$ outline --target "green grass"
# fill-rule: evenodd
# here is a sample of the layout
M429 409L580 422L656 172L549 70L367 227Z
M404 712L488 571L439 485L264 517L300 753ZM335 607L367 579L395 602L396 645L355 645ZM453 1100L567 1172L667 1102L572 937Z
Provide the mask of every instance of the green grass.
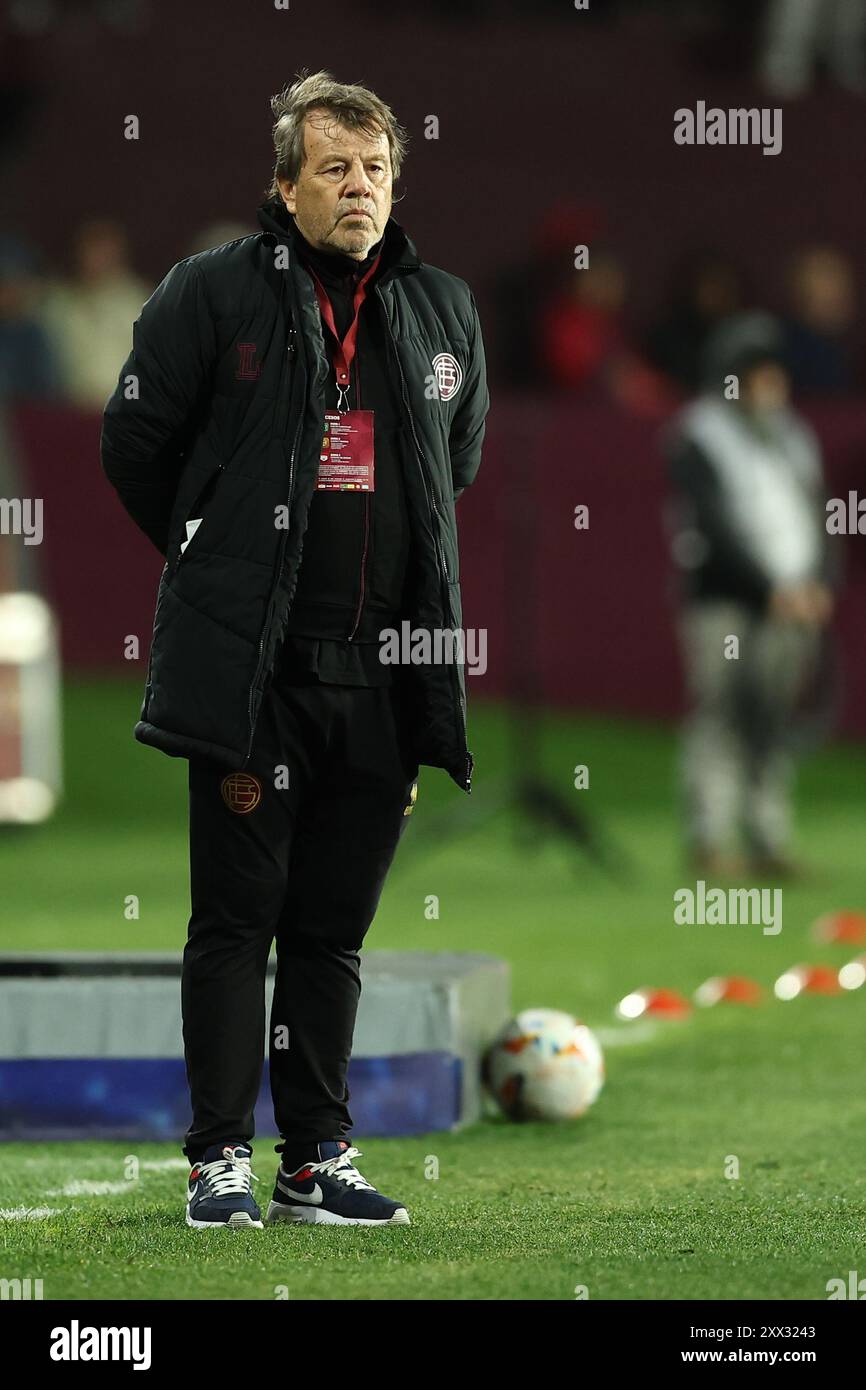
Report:
M612 1034L606 1090L585 1121L558 1127L512 1126L493 1119L462 1133L403 1140L359 1140L368 1175L411 1208L412 1227L381 1231L280 1228L245 1234L189 1233L182 1223L183 1171L147 1169L129 1182L123 1164L129 1152L144 1163L179 1156L179 1146L99 1144L4 1145L0 1208L49 1206L61 1211L44 1221L0 1221L0 1277L42 1277L46 1298L274 1298L280 1288L291 1298L571 1299L578 1284L594 1299L825 1298L828 1279L866 1271L866 1185L862 1157L866 1102L862 1071L866 998L854 995L704 1011L646 1034L614 1026L613 1005L623 994L648 983L690 991L711 973L746 973L768 986L786 966L803 959L841 964L855 949L814 945L807 934L815 916L833 907L866 907L861 806L866 754L854 747L828 749L804 768L798 800L799 851L812 872L784 890L784 929L774 938L751 926L674 926L673 889L693 882L682 863L674 798L673 740L665 729L587 719L551 718L543 746L549 779L597 820L632 869L608 875L555 838L531 842L509 809L495 810L508 733L498 710L480 707L472 720L477 790L466 800L441 773L424 770L418 804L367 943L371 948L486 950L509 959L515 1005L565 1007ZM136 685L72 683L67 692L67 799L51 826L0 835L4 949L181 950L187 911L185 764L140 747L129 737L139 693ZM75 1179L123 1184L107 1195L47 1196ZM269 1141L259 1140L253 1164L266 1194L277 1162ZM590 791L571 790L575 764L589 764ZM141 917L127 922L123 902L133 892L141 899ZM441 901L438 921L425 918L425 899L434 892ZM724 1176L729 1155L739 1160L739 1178ZM424 1176L430 1155L439 1160L438 1180ZM445 816L449 831L434 842L431 828Z

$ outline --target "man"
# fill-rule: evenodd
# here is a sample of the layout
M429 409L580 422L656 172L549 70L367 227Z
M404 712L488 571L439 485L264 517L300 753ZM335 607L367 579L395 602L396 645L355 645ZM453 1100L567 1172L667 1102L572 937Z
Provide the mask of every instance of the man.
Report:
M365 87L341 85L324 72L300 78L273 101L276 162L269 198L258 214L263 232L194 256L175 266L145 306L135 328L135 345L104 418L102 465L131 516L165 555L143 709L135 737L189 761L192 912L183 968L184 1040L193 1111L184 1151L191 1161L187 1221L194 1226L262 1224L251 1190L250 1143L263 1059L265 972L271 941L277 939L277 970L269 1037L271 1086L282 1157L268 1219L360 1224L406 1224L406 1208L376 1191L353 1166L346 1078L360 985L358 953L411 807L420 763L442 767L468 792L473 762L466 743L464 671L457 665L392 668L379 661L379 633L404 621L429 634L462 626L454 501L478 472L488 404L484 353L475 302L465 282L425 264L390 212L406 136L386 104Z
M39 314L57 357L61 395L83 411L101 410L115 380L117 364L127 349L130 322L139 312L152 287L136 274L131 263L128 237L122 225L114 220L97 220L84 222L73 235L73 273L67 278L48 281Z
M783 362L783 336L777 322L762 314L741 314L726 322L709 342L705 365L707 391L679 414L669 437L671 476L684 505L673 551L686 579L681 638L693 709L685 731L683 768L690 846L697 870L711 874L739 871L737 836L744 830L750 868L775 875L788 872L789 801L797 720L807 690L821 674L822 638L832 610L820 451L812 432L789 405L789 380Z

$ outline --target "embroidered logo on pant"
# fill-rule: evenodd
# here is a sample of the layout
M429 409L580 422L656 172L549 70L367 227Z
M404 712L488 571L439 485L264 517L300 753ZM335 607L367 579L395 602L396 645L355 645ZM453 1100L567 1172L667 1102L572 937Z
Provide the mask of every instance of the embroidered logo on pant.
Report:
M256 777L243 772L235 772L226 776L221 783L221 793L223 801L230 810L237 814L248 814L259 805L262 795L262 785Z
M409 802L407 804L404 809L403 814L405 816L411 815L414 809L415 804L417 800L418 790L418 783L417 779L412 785Z

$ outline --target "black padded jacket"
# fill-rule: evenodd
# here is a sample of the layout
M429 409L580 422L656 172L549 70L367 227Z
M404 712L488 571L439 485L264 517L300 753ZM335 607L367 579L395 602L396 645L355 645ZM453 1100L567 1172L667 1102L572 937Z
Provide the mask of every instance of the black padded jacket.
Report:
M105 411L101 445L102 467L128 513L164 555L143 705L135 737L174 756L203 755L240 770L249 760L259 710L284 637L297 580L322 439L326 384L332 371L313 283L297 259L284 209L268 203L258 213L263 231L190 257L174 267L146 303L134 327L133 348ZM462 628L455 500L477 475L489 402L483 344L475 301L465 281L421 261L411 240L392 217L386 228L390 267L373 288L385 312L391 361L403 409L403 457L415 579L407 615L413 630L441 631ZM401 669L417 762L443 768L468 792L473 761L467 745L465 682L462 664L442 663ZM187 520L202 518L192 542L183 549Z

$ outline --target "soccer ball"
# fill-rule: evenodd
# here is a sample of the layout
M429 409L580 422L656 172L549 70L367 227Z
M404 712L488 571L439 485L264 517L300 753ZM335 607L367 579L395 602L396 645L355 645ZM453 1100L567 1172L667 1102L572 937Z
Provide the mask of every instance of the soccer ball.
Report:
M604 1061L600 1044L591 1030L567 1013L549 1009L527 1009L507 1024L485 1054L483 1073L485 1084L508 1117L514 1120L565 1120L581 1116L596 1099L604 1082Z

